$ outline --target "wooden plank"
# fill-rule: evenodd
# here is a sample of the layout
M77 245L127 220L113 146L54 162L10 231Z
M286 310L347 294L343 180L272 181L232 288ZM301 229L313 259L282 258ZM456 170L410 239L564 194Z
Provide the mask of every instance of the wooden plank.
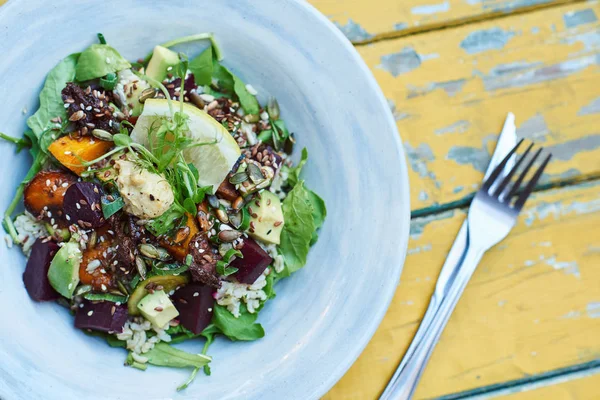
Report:
M313 5L332 20L352 42L359 43L410 34L417 32L481 20L509 13L516 13L538 8L546 7L573 0L418 0L404 1L382 0L369 1L365 0L309 0Z
M600 328L600 249L597 239L600 235L600 181L537 193L530 201L509 237L485 256L467 288L435 350L416 394L416 398L432 398L523 378L600 358L600 345L596 334ZM383 323L357 362L325 398L339 400L376 398L393 372L407 348L427 305L440 269L465 215L465 210L452 210L438 215L414 219L412 223L409 253L399 287Z
M556 156L544 178L544 182L559 182L568 178L600 175L600 92L600 39L599 4L598 0L585 3L563 6L522 15L358 47L393 107L410 165L411 203L413 210L426 208L459 200L474 190L480 182L507 112L516 112L519 135L533 139L552 150Z

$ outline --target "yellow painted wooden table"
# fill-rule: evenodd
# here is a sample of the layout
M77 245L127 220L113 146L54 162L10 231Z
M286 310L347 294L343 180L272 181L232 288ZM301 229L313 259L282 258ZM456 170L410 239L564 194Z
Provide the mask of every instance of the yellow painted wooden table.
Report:
M558 399L600 399L600 159L600 1L497 0L312 0L313 5L334 21L357 48L379 82L394 113L410 165L412 220L409 253L395 298L381 326L357 362L325 398L329 400L376 399L405 352L425 310L444 259L465 216L469 200L480 183L507 111L517 114L518 136L532 139L552 151L554 158L537 193L530 201L510 236L484 257L441 338L416 393L416 398L441 398L450 399L502 395L511 400L547 398Z

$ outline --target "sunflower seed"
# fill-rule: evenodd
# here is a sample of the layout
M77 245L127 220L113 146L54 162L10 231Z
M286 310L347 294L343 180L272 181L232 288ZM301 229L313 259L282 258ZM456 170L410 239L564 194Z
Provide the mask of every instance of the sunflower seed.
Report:
M243 204L243 199L240 195L233 203L232 206L235 210L239 210Z
M92 135L97 138L104 141L113 141L113 135L108 132L104 130L100 129L96 129L92 130Z
M232 242L237 239L241 237L242 233L238 231L232 230L224 230L219 233L218 236L219 239L224 242Z
M217 217L222 223L225 223L229 222L229 219L226 213L221 209L217 209L216 213Z
M86 115L83 111L79 110L71 115L69 119L69 120L73 122L78 121L86 117Z
M152 259L158 259L159 257L159 253L156 247L150 244L143 244L139 245L139 251L145 256Z
M237 229L239 229L242 223L242 221L243 217L241 212L239 212L229 216L229 222Z
M206 105L205 101L202 98L202 97L195 92L191 92L190 94L189 92L189 97L192 103L198 107L200 109L204 109L204 108Z

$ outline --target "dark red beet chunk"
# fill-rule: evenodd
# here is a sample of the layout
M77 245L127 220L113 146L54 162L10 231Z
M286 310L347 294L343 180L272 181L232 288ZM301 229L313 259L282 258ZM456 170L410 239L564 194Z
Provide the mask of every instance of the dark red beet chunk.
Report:
M186 328L196 334L200 333L209 325L212 318L212 309L214 305L214 299L212 294L215 290L211 287L195 283L190 283L176 291L172 296L172 300L180 315L178 318L181 324Z
M256 280L273 261L273 259L251 238L244 239L244 244L240 251L242 252L243 258L237 258L229 265L239 269L234 275L238 281L242 283L253 284Z
M116 305L116 303L106 301L98 302L84 301L83 306L78 308L75 316L75 327L81 329L89 329L106 332L111 332L122 333L124 325L128 317L128 313L126 305Z
M53 289L49 282L47 275L52 259L58 250L58 246L56 242L52 241L43 242L39 238L34 244L32 248L30 257L27 263L25 271L23 275L23 280L27 291L30 297L36 301L47 301L59 299L59 294Z
M84 228L96 228L101 226L106 222L103 216L101 205L101 198L103 194L102 188L98 185L91 182L77 182L69 187L64 196L63 205L66 215L69 216L71 223L79 223Z

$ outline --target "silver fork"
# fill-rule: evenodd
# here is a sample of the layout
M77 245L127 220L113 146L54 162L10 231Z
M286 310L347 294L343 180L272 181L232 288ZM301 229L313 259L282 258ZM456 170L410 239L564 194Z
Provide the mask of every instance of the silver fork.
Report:
M468 228L467 247L461 259L460 268L441 303L426 332L414 346L414 350L400 365L379 400L402 400L411 398L428 360L450 316L475 269L485 252L505 238L516 223L517 217L541 176L551 157L551 153L546 157L529 182L523 185L526 176L541 153L541 147L531 158L515 182L510 185L512 179L531 151L533 144L529 146L510 171L505 176L501 173L524 140L520 140L517 144L494 170L477 193L470 206L467 220Z

